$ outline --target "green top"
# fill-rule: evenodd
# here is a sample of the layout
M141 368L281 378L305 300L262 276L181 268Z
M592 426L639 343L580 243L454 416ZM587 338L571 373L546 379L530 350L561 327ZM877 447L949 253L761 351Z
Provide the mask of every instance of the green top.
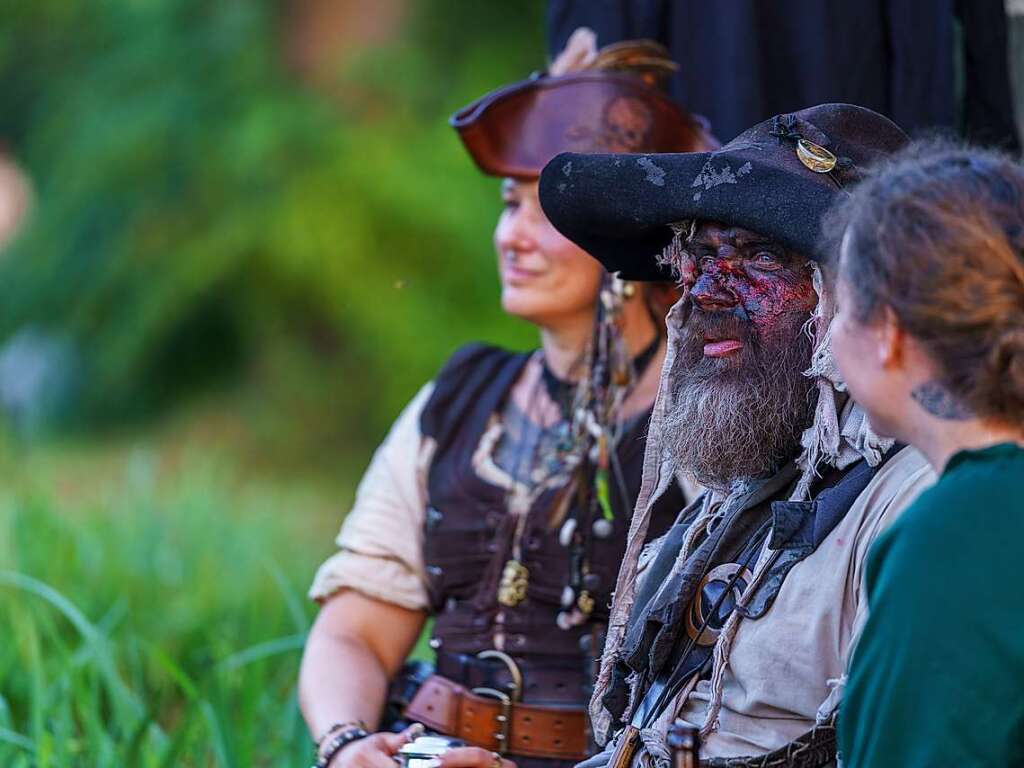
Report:
M846 768L957 766L1024 766L1024 584L1020 581L1024 559L1024 448L1002 443L982 450L958 452L949 462L937 484L925 491L871 547L865 574L870 614L853 656L838 725L839 748Z

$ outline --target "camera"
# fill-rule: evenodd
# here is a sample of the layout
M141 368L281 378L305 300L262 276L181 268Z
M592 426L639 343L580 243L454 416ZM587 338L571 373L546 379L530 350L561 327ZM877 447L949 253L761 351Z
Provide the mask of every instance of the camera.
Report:
M401 748L396 758L399 764L407 768L424 768L426 762L443 754L451 749L465 746L465 742L461 740L444 736L434 735L424 735L405 745Z

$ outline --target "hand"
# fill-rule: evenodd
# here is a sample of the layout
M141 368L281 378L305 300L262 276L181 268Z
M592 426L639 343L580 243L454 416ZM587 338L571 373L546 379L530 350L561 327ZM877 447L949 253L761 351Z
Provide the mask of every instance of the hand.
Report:
M462 747L449 750L439 757L432 761L428 768L517 768L516 764L509 760L500 758L497 753L476 747Z
M379 732L345 746L329 763L328 768L397 768L393 758L405 744L409 743L423 733L424 728L420 723L415 723L399 733Z

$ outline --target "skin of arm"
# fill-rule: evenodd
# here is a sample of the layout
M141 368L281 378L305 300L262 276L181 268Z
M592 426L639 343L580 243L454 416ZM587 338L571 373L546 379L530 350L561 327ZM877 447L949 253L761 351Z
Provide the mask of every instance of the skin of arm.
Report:
M311 734L318 739L332 724L363 720L371 731L378 726L390 680L395 676L414 645L425 623L427 613L401 607L365 596L352 590L342 590L325 600L310 632L303 656L299 678L299 703ZM331 766L348 766L352 768L395 768L390 756L407 740L396 734L376 734L347 746L332 762Z

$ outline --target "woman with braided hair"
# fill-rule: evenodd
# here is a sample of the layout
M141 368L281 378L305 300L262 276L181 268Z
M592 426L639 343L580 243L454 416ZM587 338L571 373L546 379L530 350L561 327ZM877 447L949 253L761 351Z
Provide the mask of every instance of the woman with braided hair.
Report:
M870 612L853 656L838 726L844 766L1024 766L1024 700L1019 693L1024 675L1024 592L1020 585L1021 542L1024 537L1024 168L1008 156L944 144L914 145L873 171L838 208L830 226L841 243L837 274L838 313L833 324L833 350L847 386L878 430L920 449L940 476L874 543L864 571Z
M596 51L592 32L580 30L548 72L495 91L457 113L451 121L480 170L502 179L503 208L494 235L504 310L539 327L541 348L525 355L477 344L460 349L407 407L374 457L338 538L340 551L321 566L309 594L322 606L307 643L298 685L303 713L318 745L317 765L351 768L386 768L414 732L382 733L384 705L396 705L387 690L429 617L434 619L430 644L437 654L437 667L404 702L403 718L466 741L497 766L505 753L521 766L569 766L587 755L586 700L601 648L612 588L640 484L645 432L664 356L663 317L674 298L670 284L636 285L605 276L600 264L553 228L540 208L536 182L545 162L562 150L606 152L689 151L712 143L701 124L665 97L660 83L673 66L660 46L640 41ZM663 534L685 502L679 485L663 498L650 530L652 538Z

